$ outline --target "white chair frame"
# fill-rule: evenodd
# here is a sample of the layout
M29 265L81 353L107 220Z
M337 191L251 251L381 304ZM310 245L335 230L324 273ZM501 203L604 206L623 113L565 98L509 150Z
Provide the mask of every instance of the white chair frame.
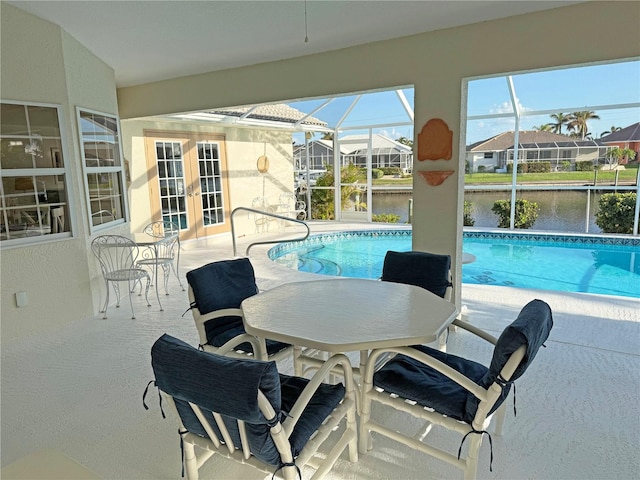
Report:
M199 338L199 344L204 351L220 354L220 351L224 351L226 356L241 358L245 358L253 356L259 359L267 359L267 354L263 347L264 343L257 341L254 336L248 336L256 342L251 342L254 349L255 354L234 350L229 350L227 346L230 345L236 346L243 342L237 343L235 337L222 346L217 347L207 344L208 341L205 328L205 323L218 318L229 316L236 316L244 318L244 314L241 308L230 308L217 310L204 315L199 310L196 306L192 306L191 311ZM293 354L294 373L298 376L302 376L302 367L299 361L301 355L302 347L290 346L272 355L268 356L268 360L279 361L283 360ZM188 289L188 296L190 305L194 305L195 301L195 296L192 288L189 284Z
M282 467L281 471L285 480L293 480L297 478L297 467L308 465L316 469L311 480L320 480L327 474L343 451L348 447L350 462L357 462L358 458L356 417L356 396L350 361L345 355L340 354L332 357L310 380L283 423L279 422L271 428L271 435L283 462L290 465ZM214 412L214 418L223 438L218 438L210 424L197 405L189 404L210 438L204 438L189 432L181 434L186 475L188 480L198 480L200 468L213 454L217 453L243 464L247 464L266 473L272 473L273 467L252 456L246 441L239 447L235 446L220 415ZM289 438L308 403L328 372L338 367L342 370L346 393L344 399L325 420L321 426L311 437L294 462L289 442ZM346 430L324 459L315 458L318 449L346 416ZM260 347L256 338L248 334L244 334L236 337L223 346L217 349L216 354L236 356L233 347L245 342L251 343L256 352ZM264 394L258 390L258 401L260 410L266 418L274 418L276 413ZM246 438L244 421L237 421L241 438ZM179 419L178 412L172 397L167 395L173 411ZM180 421L180 432L187 431ZM202 450L201 456L196 454Z
M164 221L157 221L148 224L142 232L154 238L165 238L167 232L176 233L179 235L170 241L161 243L154 250L154 247L147 247L142 250L141 254L142 258L137 260L137 265L146 268L153 268L162 267L163 273L165 295L169 295L168 288L168 282L171 271L178 281L182 291L186 291L179 275L180 247L179 230L177 225Z
M495 434L501 435L506 411L506 400L496 411L489 415L491 409L502 393L502 387L494 382L489 388L485 389L452 368L430 356L410 347L377 349L371 352L362 381L362 394L359 438L359 451L363 454L372 449L371 432L376 432L421 452L439 459L463 470L465 480L476 479L479 452L483 435L479 433L469 435L469 446L467 456L460 458L442 449L427 444L423 441L428 435L434 425L458 432L463 437L471 432L480 432L487 431L493 417L496 417ZM408 402L403 398L373 386L373 378L376 368L376 362L381 355L401 354L415 359L436 370L462 386L480 400L476 414L471 425L426 408L416 402ZM380 424L371 418L371 404L375 401L411 415L427 422L421 436L413 434L404 434ZM499 374L508 382L526 354L526 345L520 347L512 354ZM459 320L454 320L453 324L478 336L495 345L497 339L478 328Z
M106 288L106 299L101 313L104 313L103 319L107 319L107 311L109 303L109 284L113 286L117 298L116 307L120 306L120 294L119 283L127 281L129 298L133 320L135 316L131 295L136 283L146 278L145 298L148 307L152 305L148 301L148 293L151 280L149 273L144 269L136 267L136 260L138 253L138 247L131 239L118 235L102 235L97 237L92 241L91 248L99 262Z

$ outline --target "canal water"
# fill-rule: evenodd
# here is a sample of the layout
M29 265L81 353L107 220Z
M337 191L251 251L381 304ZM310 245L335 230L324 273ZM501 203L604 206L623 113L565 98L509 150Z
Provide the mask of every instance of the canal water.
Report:
M589 193L581 191L520 191L516 196L537 203L539 207L539 212L537 220L532 228L536 230L578 233L585 233L587 195L591 195L588 233L601 233L600 229L595 223L595 213L597 212L600 193L593 192ZM498 216L490 210L495 201L501 199L510 200L510 192L499 191L477 192L465 192L465 200L472 203L472 216L475 220L475 227L496 228L498 224ZM400 223L407 223L409 214L409 201L412 197L411 193L376 193L372 196L373 202L373 214L391 213L400 215Z

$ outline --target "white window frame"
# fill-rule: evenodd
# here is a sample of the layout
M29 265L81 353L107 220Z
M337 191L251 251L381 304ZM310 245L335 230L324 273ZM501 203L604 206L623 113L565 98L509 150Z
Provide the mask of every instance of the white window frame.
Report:
M5 104L18 105L24 107L36 107L51 108L56 110L61 151L63 162L63 167L40 168L6 169L4 175L0 169L0 179L5 178L24 176L25 177L50 175L63 176L62 182L65 187L66 205L68 231L4 240L0 241L0 249L4 249L35 244L42 244L74 237L75 223L73 222L74 200L71 186L70 163L66 140L67 136L62 108L60 104L26 101L0 99L0 103ZM4 196L4 191L0 187L0 196ZM11 175L7 175L10 171Z
M124 156L122 154L122 144L120 120L118 115L76 106L76 115L78 130L78 135L83 175L83 185L84 185L89 227L92 234L118 225L124 224L130 221L127 190L128 189L126 180ZM117 152L119 155L119 162L115 162L114 166L108 167L91 167L87 166L82 130L82 113L98 115L110 118L114 120L117 126ZM116 173L121 183L122 188L120 194L120 199L122 206L122 217L95 225L91 206L91 199L88 178L89 174Z

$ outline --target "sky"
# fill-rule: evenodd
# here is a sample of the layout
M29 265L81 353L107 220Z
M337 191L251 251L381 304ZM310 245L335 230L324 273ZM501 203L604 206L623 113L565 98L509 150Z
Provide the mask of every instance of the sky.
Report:
M527 73L513 74L512 79L519 107L522 114L520 126L521 130L530 130L534 127L553 122L549 112L541 115L527 115L532 112L551 110L555 113L568 113L585 110L594 111L601 119L588 121L588 127L594 138L598 138L612 127L623 128L640 121L640 59L612 64L604 64ZM343 127L358 125L391 124L397 122L410 122L395 91L367 93L356 104L343 123ZM467 116L489 115L512 112L511 99L506 76L500 76L491 78L469 79ZM467 121L467 145L515 128L513 118L494 118ZM326 107L312 115L332 126L338 123L355 99L354 95L338 98ZM413 125L386 126L373 130L394 139L401 137L413 138ZM294 108L307 112L322 104L326 99L288 103ZM634 108L599 109L598 106L635 104ZM413 107L413 88L404 88L404 92L409 104ZM302 135L295 134L293 139L298 143L304 143ZM366 133L366 130L348 131L342 134Z

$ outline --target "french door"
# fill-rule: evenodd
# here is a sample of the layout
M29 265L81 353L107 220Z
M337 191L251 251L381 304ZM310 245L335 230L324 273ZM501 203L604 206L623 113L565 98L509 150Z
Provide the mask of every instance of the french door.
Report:
M168 220L179 226L181 239L193 239L230 231L228 176L224 137L220 135L182 132L155 132L145 131L145 142L150 196L153 220Z

